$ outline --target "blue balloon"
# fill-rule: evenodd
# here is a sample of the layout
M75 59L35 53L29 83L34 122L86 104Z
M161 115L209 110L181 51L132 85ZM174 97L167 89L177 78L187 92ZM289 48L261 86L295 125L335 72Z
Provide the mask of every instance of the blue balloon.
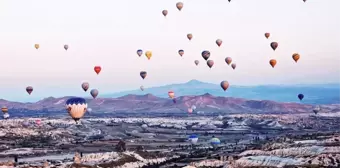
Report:
M299 94L298 97L300 100L301 101L304 97L304 95L303 94Z
M189 136L189 139L198 138L198 136L194 134L193 134Z
M66 101L66 105L73 105L76 104L74 105L82 104L86 104L86 100L83 98L78 97L75 97L71 98Z

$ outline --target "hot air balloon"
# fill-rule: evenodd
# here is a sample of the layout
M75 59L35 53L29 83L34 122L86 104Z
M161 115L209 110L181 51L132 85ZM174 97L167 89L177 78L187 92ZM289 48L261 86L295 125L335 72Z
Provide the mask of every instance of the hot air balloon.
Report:
M302 94L298 94L298 98L299 98L301 102L304 97L304 95Z
M40 45L39 44L35 44L34 47L37 49L39 49Z
M8 109L6 106L3 106L1 109L3 113L3 118L5 119L9 118Z
M193 109L189 108L188 109L188 113L192 113L193 111Z
M137 50L137 55L140 57L143 53L144 52L140 49Z
M78 125L78 122L84 115L87 109L87 104L85 99L77 97L73 97L75 98L71 98L66 101L66 109L67 109L69 114L75 121Z
M303 2L306 2L306 0L303 0Z
M220 144L221 143L219 139L217 138L212 138L210 141L210 142L212 146L216 146Z
M318 105L313 108L313 112L314 112L316 116L317 114L321 109L322 108Z
M275 59L271 59L269 62L272 67L274 68L277 62Z
M229 86L229 85L228 81L222 81L220 85L225 92L228 88Z
M203 58L207 61L208 60L210 56L210 52L206 50L204 50L201 54Z
M35 124L38 126L42 125L41 124L41 120L40 119L36 119L38 120L35 120Z
M200 61L196 60L193 62L197 65L200 63L198 62Z
M89 88L89 83L87 82L83 82L81 86L82 86L82 89L86 92Z
M26 119L25 119L22 124L23 127L28 127L30 124L28 120Z
M194 112L196 110L196 106L194 105L192 105L191 108Z
M188 35L187 33L187 37L190 41L191 39L192 41L193 35L189 33Z
M145 71L141 71L140 73L140 77L141 75L142 79L145 79L146 75L147 77L147 72Z
M174 99L175 97L175 93L173 91L169 91L168 94L169 98Z
M265 37L268 39L270 37L270 33L266 32L268 33L265 33Z
M230 66L234 69L236 68L236 63L234 63Z
M10 116L8 113L4 113L3 116L4 119L8 119Z
M213 64L214 66L214 61L212 60L208 60L207 62L207 66L208 64L209 68L212 68Z
M228 2L231 2L231 0L228 0Z
M8 108L5 106L4 105L1 109L1 110L3 113L7 113L8 112Z
M101 66L95 66L94 69L94 70L98 75L101 71Z
M144 86L140 86L141 91L144 91Z
M194 134L192 135L190 135L188 139L189 139L189 140L192 144L196 144L198 141L198 136Z
M92 112L92 108L88 108L87 111L87 112L91 113Z
M26 86L26 90L29 95L33 92L33 87L32 86L28 86L27 88Z
M232 61L232 58L231 57L227 57L226 56L225 61L229 66Z
M299 60L300 56L298 53L294 53L292 56L293 60L296 62Z
M64 49L67 50L68 50L69 46L68 45L64 45Z
M147 51L146 50L145 55L148 59L149 60L150 60L152 56L152 52L151 51Z
M162 13L165 17L167 16L168 12L167 10L163 10Z
M220 47L222 43L222 40L221 39L217 39L216 42L216 44Z
M182 56L184 55L184 49L183 51L182 49L178 51L179 55Z
M92 89L90 92L90 93L94 99L98 96L99 92L97 89Z
M270 45L273 50L275 51L277 49L278 45L278 43L276 42L272 42Z
M181 11L183 7L183 3L182 2L178 2L177 4L176 2L176 6L179 11Z

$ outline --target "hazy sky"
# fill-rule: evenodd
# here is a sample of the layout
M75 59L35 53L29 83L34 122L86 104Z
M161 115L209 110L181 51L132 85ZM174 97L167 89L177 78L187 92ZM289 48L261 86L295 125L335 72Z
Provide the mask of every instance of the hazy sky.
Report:
M49 0L0 0L0 55L1 59L0 84L0 98L12 100L34 100L42 97L71 95L86 96L80 86L83 81L89 81L91 88L96 88L102 93L108 93L139 88L140 84L146 87L185 82L194 79L215 83L226 80L232 85L283 84L324 83L339 82L340 74L340 0L309 0L305 3L301 0L234 0L230 3L226 0L183 0L184 6L180 13L176 7L176 0ZM211 50L211 59L215 61L214 67L210 70L201 56L202 50ZM145 56L138 57L135 51L140 48L153 51L153 56L149 62ZM237 65L236 71L225 65L224 59L229 55ZM302 56L296 65L291 56L296 51ZM273 41L279 42L279 48L274 52L269 45ZM276 58L278 62L274 70L268 63L271 58ZM96 65L102 66L102 72L97 76L92 68ZM24 89L29 85L35 89L30 97ZM144 69L148 74L144 82L138 74ZM214 43L219 37L224 42L220 48ZM186 37L186 33L192 33L194 37L190 43ZM182 59L176 52L180 49L186 50ZM170 12L166 19L161 13L164 8ZM264 36L264 32L271 32L269 41ZM195 58L201 62L197 68L194 63ZM40 44L39 51L34 48L35 42ZM63 49L64 43L69 45L68 52Z

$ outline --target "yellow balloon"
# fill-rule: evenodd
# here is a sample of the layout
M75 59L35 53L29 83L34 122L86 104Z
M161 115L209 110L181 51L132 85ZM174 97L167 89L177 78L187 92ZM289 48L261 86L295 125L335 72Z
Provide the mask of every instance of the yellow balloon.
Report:
M152 52L150 51L146 51L145 55L148 59L149 61L152 56Z
M40 45L39 47L39 44L35 44L35 48L38 49L39 49Z

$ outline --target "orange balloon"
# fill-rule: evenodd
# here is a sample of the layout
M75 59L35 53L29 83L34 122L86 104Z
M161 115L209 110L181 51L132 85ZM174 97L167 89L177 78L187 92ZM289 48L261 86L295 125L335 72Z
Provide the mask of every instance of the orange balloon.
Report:
M274 68L277 62L275 59L271 59L269 62L272 67Z
M292 56L293 60L296 62L299 60L300 56L298 53L294 53Z

